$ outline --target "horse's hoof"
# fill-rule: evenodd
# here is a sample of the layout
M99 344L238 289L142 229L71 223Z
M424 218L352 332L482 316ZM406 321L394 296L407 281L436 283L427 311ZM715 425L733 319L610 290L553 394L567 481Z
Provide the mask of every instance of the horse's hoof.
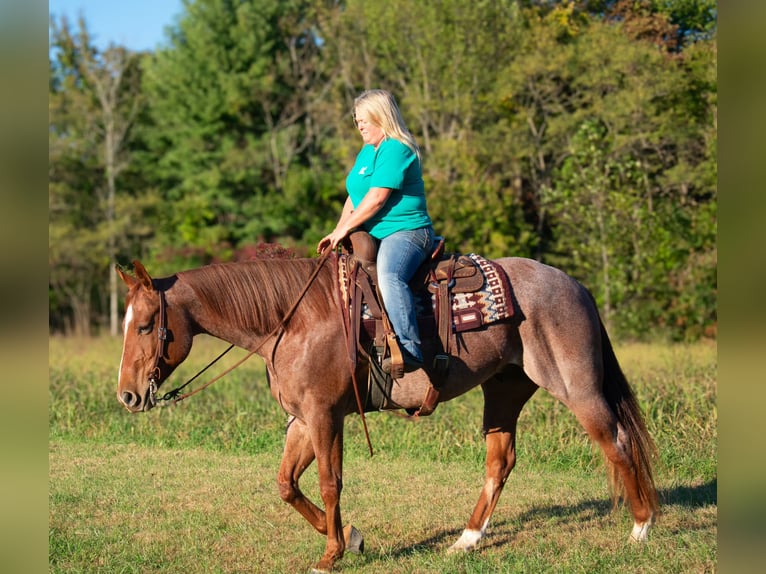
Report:
M474 550L477 546L483 535L483 531L465 530L459 539L451 546L447 550L447 554L452 554L460 552L466 553Z
M650 519L641 524L635 522L629 538L629 542L642 544L647 542L648 538L649 532L653 524L653 519Z
M356 554L360 554L364 552L364 540L362 535L356 528L349 524L344 529L344 536L346 543L346 551Z

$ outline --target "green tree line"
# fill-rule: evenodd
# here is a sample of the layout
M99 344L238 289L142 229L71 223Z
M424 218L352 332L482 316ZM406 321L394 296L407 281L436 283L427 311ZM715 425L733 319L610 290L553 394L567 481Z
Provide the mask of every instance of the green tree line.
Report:
M76 24L53 14L50 23L49 285L51 330L85 335L102 329L117 333L120 295L113 268L139 257L156 276L211 262L267 255L277 246L308 257L319 238L332 229L345 199L344 177L361 143L350 115L354 96L375 86L392 90L424 153L424 175L430 212L450 251L531 257L563 269L591 289L609 327L620 337L688 340L716 334L717 106L716 0L547 1L543 0L385 0L187 0L158 50L139 54L113 44L101 51L93 45L84 15Z

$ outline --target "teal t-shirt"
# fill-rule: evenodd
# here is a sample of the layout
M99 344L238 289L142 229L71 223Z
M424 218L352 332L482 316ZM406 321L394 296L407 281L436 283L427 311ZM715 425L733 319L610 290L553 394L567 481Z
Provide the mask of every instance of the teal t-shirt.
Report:
M393 190L386 202L377 213L364 224L364 229L377 239L381 239L397 231L418 229L432 224L427 209L420 162L416 153L398 140L387 138L382 141L377 148L368 144L361 149L351 170L346 179L347 190L355 209L359 205L371 187L380 187L389 188Z

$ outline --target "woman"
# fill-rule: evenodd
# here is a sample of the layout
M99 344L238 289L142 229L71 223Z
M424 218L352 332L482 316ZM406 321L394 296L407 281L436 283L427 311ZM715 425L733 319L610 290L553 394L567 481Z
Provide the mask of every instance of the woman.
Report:
M354 104L354 119L364 143L346 180L348 197L339 220L334 230L319 242L316 250L321 253L328 247L333 249L355 228L365 229L379 244L377 263L378 286L387 312L402 351L405 373L422 367L423 359L413 296L408 284L415 272L431 253L434 240L434 232L426 203L419 148L404 122L393 95L383 90L367 90L356 98ZM390 360L384 360L383 369L390 373Z

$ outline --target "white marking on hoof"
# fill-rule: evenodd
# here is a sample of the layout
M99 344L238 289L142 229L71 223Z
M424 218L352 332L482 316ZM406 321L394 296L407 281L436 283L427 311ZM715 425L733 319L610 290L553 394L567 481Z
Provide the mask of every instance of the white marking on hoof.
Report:
M360 554L364 552L364 540L362 535L356 528L351 525L347 525L344 529L344 536L346 543L346 551L356 554Z
M481 530L465 529L460 537L452 546L448 548L447 553L450 554L462 551L463 552L467 552L475 549L478 543L484 535L484 529Z
M648 520L641 524L635 521L629 540L632 542L643 543L647 541L649 533L653 524L653 517L650 517Z

